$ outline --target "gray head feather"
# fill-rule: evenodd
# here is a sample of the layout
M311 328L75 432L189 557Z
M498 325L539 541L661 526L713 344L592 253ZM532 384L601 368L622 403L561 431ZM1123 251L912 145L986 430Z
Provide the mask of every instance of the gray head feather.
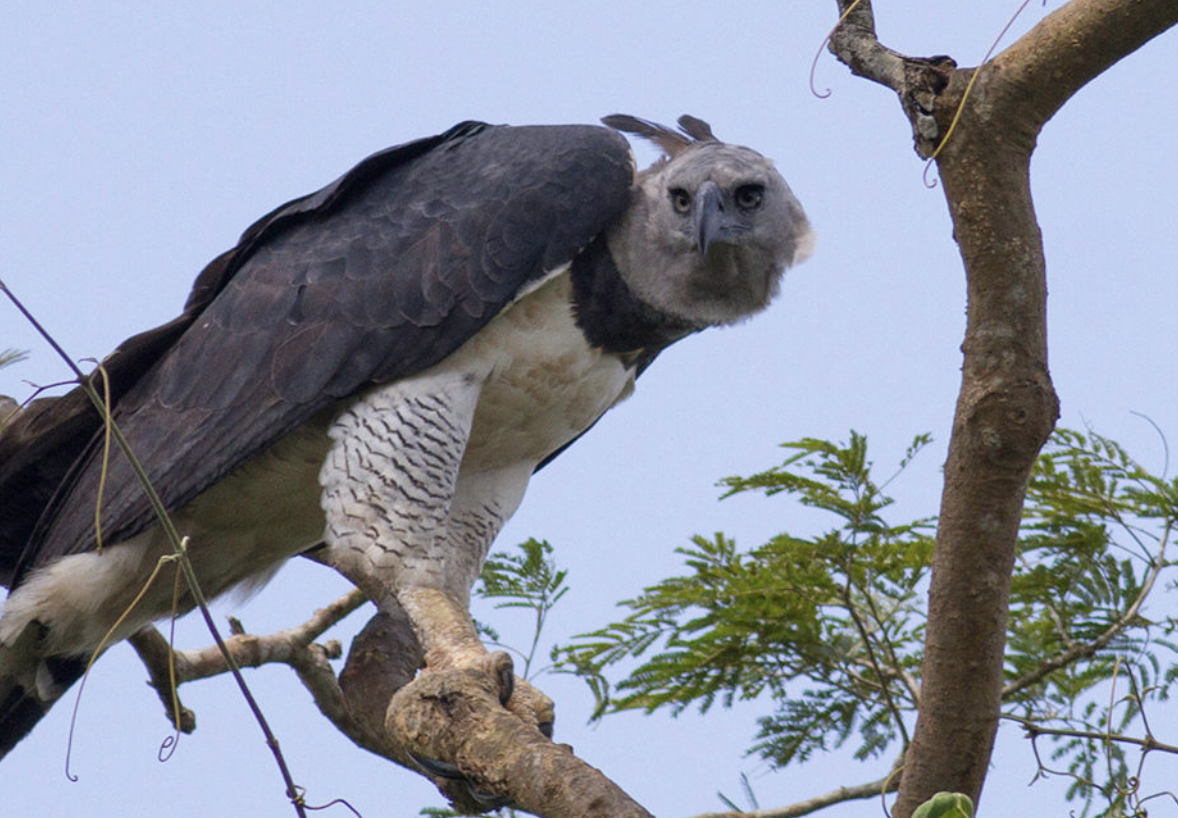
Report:
M611 127L653 140L668 156L637 176L627 212L606 238L623 277L635 295L655 308L700 327L736 322L766 307L777 291L784 269L807 258L813 248L813 235L803 209L769 159L748 148L718 141L707 123L689 115L679 118L680 131L631 116L615 115L602 120Z

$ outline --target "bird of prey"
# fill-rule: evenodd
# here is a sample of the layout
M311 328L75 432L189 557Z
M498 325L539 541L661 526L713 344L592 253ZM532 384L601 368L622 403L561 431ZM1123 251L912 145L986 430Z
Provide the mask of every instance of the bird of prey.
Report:
M813 237L802 208L772 163L754 150L720 141L705 122L685 115L678 130L617 114L596 125L498 127L473 121L372 155L326 188L271 211L201 272L180 318L128 340L104 362L111 389L111 413L188 544L187 551L206 596L265 580L285 559L314 548L379 605L403 609L425 651L425 669L478 668L503 676L502 662L481 645L468 613L469 593L496 534L518 505L532 474L632 392L635 379L665 347L706 327L736 323L768 305L786 268L808 255ZM173 583L156 582L132 608L159 557L172 551L126 458L115 452L103 469L103 420L79 391L31 404L0 435L0 580L10 589L0 622L0 756L16 744L74 680L110 631L119 640L173 611ZM621 131L648 138L664 155L640 173ZM510 668L500 690L511 695Z

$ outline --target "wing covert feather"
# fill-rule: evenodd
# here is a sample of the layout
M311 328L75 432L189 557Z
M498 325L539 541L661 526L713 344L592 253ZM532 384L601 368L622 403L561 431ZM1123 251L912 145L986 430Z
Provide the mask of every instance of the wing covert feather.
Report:
M169 508L174 510L311 418L370 385L417 373L444 358L480 329L529 283L568 262L625 209L633 175L626 141L612 130L595 126L491 126L465 122L445 134L375 154L325 189L277 209L246 231L240 244L199 277L185 311L193 316L185 332L135 381L121 386L114 414ZM38 521L16 574L59 556L93 548L92 529L98 470L94 438L90 439ZM150 525L152 514L123 457L114 458L104 501L104 530L109 542L133 535Z

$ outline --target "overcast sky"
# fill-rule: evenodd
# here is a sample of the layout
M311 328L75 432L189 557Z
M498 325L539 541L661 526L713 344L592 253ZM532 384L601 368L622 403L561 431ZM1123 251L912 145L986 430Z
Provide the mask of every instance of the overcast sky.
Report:
M891 92L857 79L825 53L817 63L814 95L807 73L835 16L835 2L387 3L55 3L8 1L0 11L0 274L77 359L102 357L125 337L174 317L199 269L271 207L324 185L376 149L437 132L464 118L509 123L591 122L616 111L669 122L685 111L710 121L721 138L751 146L775 159L818 230L817 253L789 274L779 303L750 323L683 341L645 375L635 396L537 478L498 547L533 536L551 540L574 588L553 616L551 637L559 640L610 621L615 602L680 569L673 551L693 534L722 530L748 547L784 529L806 534L814 519L782 499L737 498L718 503L717 478L767 468L781 459L777 443L806 436L846 439L851 428L866 433L880 469L890 468L916 433L931 432L937 441L892 488L898 500L895 518L933 514L959 376L965 287L940 188L926 188L907 125ZM1051 364L1066 426L1087 424L1125 443L1148 468L1163 468L1162 445L1140 412L1178 441L1178 381L1174 354L1178 192L1173 95L1175 34L1170 32L1090 84L1047 125L1035 156L1033 183L1049 262ZM7 815L291 815L267 750L227 679L189 685L182 693L201 725L166 765L154 759L167 724L130 649L120 645L98 663L84 693L73 746L74 784L63 775L72 693L0 767L0 811ZM742 804L740 774L747 773L763 808L882 776L891 757L860 765L841 754L781 773L743 755L765 702L674 719L626 714L584 727L592 699L576 680L549 677L540 683L558 703L557 734L660 817L719 810L718 789ZM425 781L353 747L322 720L288 671L277 667L248 676L311 803L346 797L367 818L410 816L442 801ZM889 46L914 55L950 54L963 66L979 61L1018 3L877 1L880 33ZM985 794L990 814L1066 815L1061 778L1027 787L1035 769L1028 746L1007 726ZM323 568L293 564L245 608L224 604L257 633L291 625L345 589ZM69 374L12 310L0 303L0 348L28 349L30 360L0 372L0 393L22 397ZM480 617L523 642L526 623L507 612L478 611ZM1057 6L1030 5L1012 37ZM1176 761L1158 758L1151 767L1160 781L1174 781ZM858 803L825 815L877 815L878 804ZM204 645L208 639L191 622L181 629L182 645ZM1178 718L1163 712L1154 721L1171 727L1162 740L1178 741ZM1175 805L1155 803L1152 815L1177 815ZM334 634L346 640L365 616Z

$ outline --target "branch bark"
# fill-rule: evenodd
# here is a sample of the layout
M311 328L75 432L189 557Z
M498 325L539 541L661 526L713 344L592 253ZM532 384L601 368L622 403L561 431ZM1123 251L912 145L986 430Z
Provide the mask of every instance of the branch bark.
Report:
M507 804L550 818L651 818L647 812L597 770L576 757L567 745L557 745L500 705L497 685L488 675L470 671L435 672L417 676L424 658L408 618L387 601L355 639L338 680L328 659L340 656L339 644L318 645L314 642L329 628L368 600L356 590L316 613L302 625L262 637L236 631L225 643L241 668L271 663L287 664L294 669L324 716L359 746L431 779L458 810L468 815ZM178 684L228 672L224 658L215 647L171 653L164 637L149 627L131 639L173 721L169 663L173 663Z
M894 814L903 818L939 790L962 792L979 801L997 726L1002 691L1007 608L1019 526L1029 472L1058 415L1058 402L1047 368L1045 260L1029 187L1030 160L1040 128L1085 82L1178 21L1178 3L1135 0L1072 0L981 69L967 98L973 70L958 70L949 58L914 59L898 55L878 43L870 1L863 0L832 35L831 49L852 71L895 90L913 127L917 153L936 159L966 273L968 305L962 378L949 447L930 594L920 710ZM959 108L962 114L949 140L940 147ZM852 0L837 0L841 13L851 8Z

